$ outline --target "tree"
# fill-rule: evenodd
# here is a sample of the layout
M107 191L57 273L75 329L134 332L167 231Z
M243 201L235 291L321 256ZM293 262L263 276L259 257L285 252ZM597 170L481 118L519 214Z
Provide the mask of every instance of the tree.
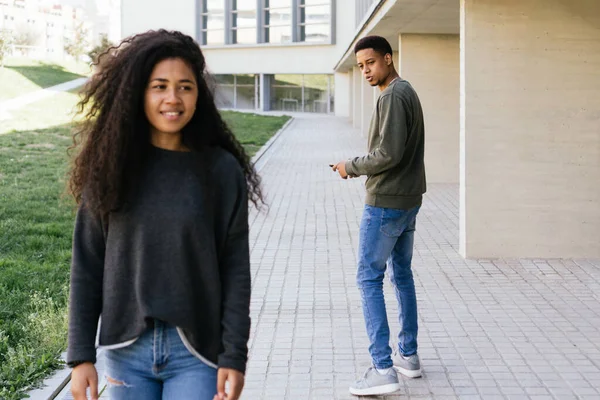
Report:
M7 30L2 30L4 31L0 31L0 66L4 68L4 60L6 55L10 53L12 45L13 39L11 32Z
M96 45L93 49L88 52L87 54L92 62L98 63L98 57L105 52L111 48L115 46L108 38L106 34L102 34L100 44Z
M68 54L72 56L79 62L81 56L85 54L89 44L87 39L88 31L82 21L76 25L72 36L65 38L65 50Z
M41 37L41 33L31 26L23 23L17 26L15 30L14 40L14 44L18 46L35 46L39 44Z

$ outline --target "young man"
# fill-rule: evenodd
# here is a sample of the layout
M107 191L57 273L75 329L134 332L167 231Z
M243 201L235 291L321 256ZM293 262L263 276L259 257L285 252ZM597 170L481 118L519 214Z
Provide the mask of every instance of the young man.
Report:
M357 283L361 293L364 317L370 342L369 350L373 363L360 380L350 387L350 393L357 395L374 395L390 393L401 388L396 371L410 378L421 377L420 361L417 352L417 305L411 265L416 217L419 211L426 188L424 164L424 126L422 110L417 94L410 84L399 76L394 67L391 46L384 37L370 36L362 39L355 46L356 63L370 85L378 87L381 92L371 120L368 140L369 154L334 164L333 168L343 179L366 175L366 203L361 223L358 257ZM383 281L387 264L398 302L401 328L394 351L390 347L390 335L383 293Z

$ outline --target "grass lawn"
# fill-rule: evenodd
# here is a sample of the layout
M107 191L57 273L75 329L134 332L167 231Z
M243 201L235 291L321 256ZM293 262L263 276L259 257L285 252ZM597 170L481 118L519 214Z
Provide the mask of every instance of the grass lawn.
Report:
M15 58L8 58L5 63L5 67L0 69L0 101L17 97L17 96L65 82L85 76L90 72L88 66L82 63L68 62L59 64L50 62L43 62L34 60Z
M291 118L287 116L267 116L243 113L232 111L221 111L223 117L237 138L251 157Z
M75 93L62 93L21 110L12 112L13 119L0 122L0 226L0 400L21 399L25 391L61 364L56 359L66 347L66 313L74 206L64 194L65 174L68 163L66 149L71 143L71 116L69 112L78 101ZM224 111L224 116L240 140L252 155L287 121L288 117L268 117Z
M59 365L56 359L65 346L67 285L73 215L71 206L60 198L64 187L64 169L67 159L64 149L70 142L68 125L49 129L0 135L0 202L3 206L0 210L0 331L0 399L16 399L21 389L42 378L45 374Z

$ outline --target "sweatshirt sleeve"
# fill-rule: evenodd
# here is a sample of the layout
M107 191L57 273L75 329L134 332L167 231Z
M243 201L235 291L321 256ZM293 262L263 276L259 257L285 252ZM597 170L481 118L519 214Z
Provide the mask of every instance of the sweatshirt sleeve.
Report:
M250 308L251 280L249 247L248 198L246 180L240 168L237 172L236 186L237 193L231 216L221 263L222 289L222 337L223 351L218 358L218 368L229 368L245 373L248 350L247 344L250 333Z
M399 164L403 156L408 133L406 111L402 99L398 96L391 93L381 97L378 103L379 133L380 142L375 149L366 155L348 160L345 164L346 171L350 176L372 175L376 175L394 167Z
M78 361L85 361L96 362L95 340L97 331L98 322L102 306L102 288L105 252L105 238L103 226L101 219L93 215L83 204L77 212L73 238L72 261L71 265L67 362L69 364Z

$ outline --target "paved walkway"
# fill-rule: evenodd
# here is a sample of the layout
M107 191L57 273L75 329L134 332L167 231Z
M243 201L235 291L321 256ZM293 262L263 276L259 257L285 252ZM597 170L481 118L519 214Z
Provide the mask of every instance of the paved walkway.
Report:
M600 260L465 260L458 255L458 186L431 184L418 220L414 268L420 311L420 351L425 372L422 379L404 380L401 392L386 399L600 399ZM347 388L370 364L359 296L355 285L356 251L364 191L362 179L342 180L329 170L328 164L364 152L365 140L343 120L328 116L298 115L296 119L258 162L270 206L268 213L251 213L251 253L253 269L252 332L246 389L242 398L246 400L314 400L351 399ZM396 307L391 286L385 286L389 314L393 329L397 332Z
M414 268L420 311L420 352L424 368L424 379L404 380L402 392L387 399L576 399L600 399L600 260L464 260L458 253L458 186L431 184L418 220ZM270 206L268 214L252 214L253 301L252 306L253 328L245 399L350 399L347 386L370 365L359 295L355 285L355 272L358 229L363 203L363 180L340 180L328 167L328 163L363 153L367 141L341 119L305 115L298 117L266 156L261 171ZM391 286L386 285L389 316L397 333L396 307Z
M82 85L86 82L87 78L79 78L74 80L63 83L47 88L38 90L10 99L0 102L0 120L11 118L9 111L14 110L51 96L58 92L62 92L74 89Z

